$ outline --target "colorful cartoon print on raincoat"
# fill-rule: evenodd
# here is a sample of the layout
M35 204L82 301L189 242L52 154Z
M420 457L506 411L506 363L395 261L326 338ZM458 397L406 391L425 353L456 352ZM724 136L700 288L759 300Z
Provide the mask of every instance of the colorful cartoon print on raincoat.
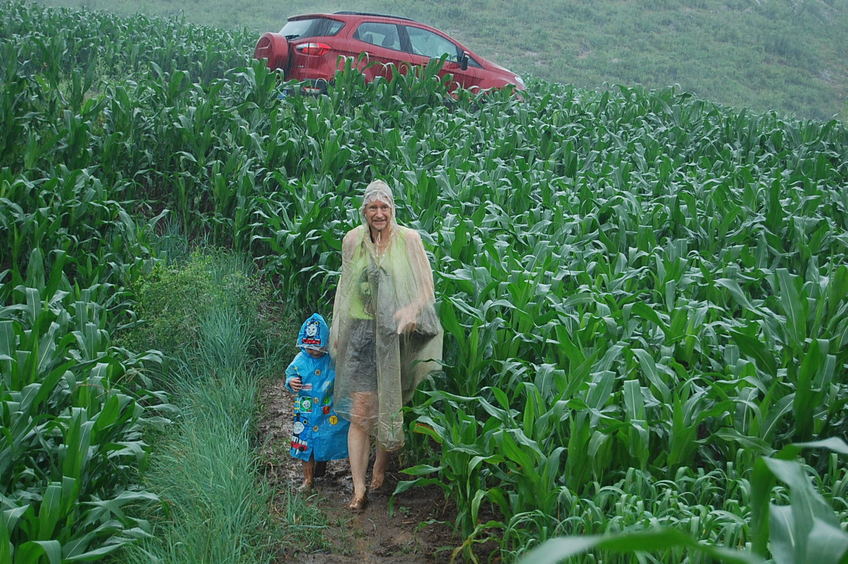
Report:
M307 461L314 456L314 461L322 461L348 458L347 435L349 423L338 417L333 408L333 392L335 373L330 356L327 352L329 333L328 327L322 316L316 313L309 317L303 324L298 335L297 346L301 349L286 370L286 388L293 392L290 386L291 380L300 376L303 386L295 398L293 427L290 452L292 457ZM319 359L312 356L305 349L310 349L325 352Z

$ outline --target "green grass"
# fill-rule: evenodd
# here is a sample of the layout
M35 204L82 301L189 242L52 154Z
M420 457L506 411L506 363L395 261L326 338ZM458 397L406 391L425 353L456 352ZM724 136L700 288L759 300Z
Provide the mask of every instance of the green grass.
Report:
M258 37L259 32L278 30L289 15L319 11L358 10L409 16L443 29L482 55L519 73L591 89L603 88L606 84L642 85L654 89L675 85L716 102L808 118L828 119L836 115L848 120L848 65L843 54L848 50L848 4L844 0L803 2L733 2L724 0L632 2L616 0L589 3L572 0L561 2L499 2L480 0L464 3L398 2L389 7L369 0L304 2L296 1L281 5L206 0L178 5L160 0L140 2L105 2L101 0L47 0L48 4L111 10L126 15L140 12L220 27L248 29Z
M269 288L258 283L252 266L245 259L222 250L209 248L185 254L183 260L159 263L147 274L131 282L131 288L137 300L135 311L141 322L121 335L121 344L132 350L152 348L163 352L169 357L189 358L197 362L204 361L203 355L215 354L214 349L206 350L195 346L204 330L204 324L220 320L207 317L220 308L222 303L232 303L241 318L255 316L261 302L271 299ZM257 337L269 328L265 325L252 326L251 337ZM158 240L169 248L174 245L174 237L170 235ZM232 346L229 350L236 351L245 347ZM185 243L185 237L176 237Z
M166 562L268 562L270 557L264 531L268 531L270 491L263 487L252 449L252 417L256 402L257 380L247 367L249 341L246 327L235 311L224 307L203 317L199 343L202 361L169 373L176 388L175 396L184 416L169 432L169 438L157 446L151 469L146 478L149 488L161 494L164 517L155 528L157 540L142 545L143 559Z
M175 424L154 440L151 467L144 477L145 486L160 497L159 505L150 508L154 537L128 552L131 562L268 562L282 546L321 546L313 531L320 528L323 517L294 492L282 492L289 508L278 522L272 516L270 501L273 493L263 481L255 449L255 416L261 379L279 375L280 351L288 342L256 343L271 336L267 324L260 321L257 300L263 297L254 270L243 256L218 250L190 253L183 262L153 271L141 284L140 305L149 326L135 331L130 341L170 341L166 349L173 356L160 380L169 390L182 415Z

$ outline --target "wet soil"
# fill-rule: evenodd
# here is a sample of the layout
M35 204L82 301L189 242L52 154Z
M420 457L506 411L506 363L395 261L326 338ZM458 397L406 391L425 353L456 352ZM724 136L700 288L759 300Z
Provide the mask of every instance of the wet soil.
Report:
M386 477L386 482L379 492L369 494L369 504L362 513L353 513L346 507L352 496L352 484L347 460L329 462L324 476L315 480L315 489L308 493L306 501L320 509L326 515L328 526L322 532L327 546L318 552L289 547L280 550L276 562L311 564L422 564L451 561L451 550L461 542L452 532L450 525L453 515L439 488L415 488L391 497L398 481L406 478L399 472L397 456L392 457ZM265 382L262 394L261 417L257 429L263 470L275 493L273 511L282 521L290 494L302 481L301 462L289 456L288 445L291 433L293 398L284 388L282 378Z

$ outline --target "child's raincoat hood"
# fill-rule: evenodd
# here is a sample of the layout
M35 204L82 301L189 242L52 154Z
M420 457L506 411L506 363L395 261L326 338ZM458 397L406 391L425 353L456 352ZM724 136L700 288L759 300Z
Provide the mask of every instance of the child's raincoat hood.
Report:
M303 323L298 335L296 346L301 349L312 349L327 352L329 344L329 329L327 324L323 317L318 313L314 313Z

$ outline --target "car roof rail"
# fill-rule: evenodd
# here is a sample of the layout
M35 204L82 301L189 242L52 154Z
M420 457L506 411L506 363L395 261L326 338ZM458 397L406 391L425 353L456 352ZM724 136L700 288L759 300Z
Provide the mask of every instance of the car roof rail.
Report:
M397 16L385 14L365 12L353 11L336 11L335 14L344 15L351 15L370 16L391 18L404 20L411 21L416 21L411 18L401 16Z

